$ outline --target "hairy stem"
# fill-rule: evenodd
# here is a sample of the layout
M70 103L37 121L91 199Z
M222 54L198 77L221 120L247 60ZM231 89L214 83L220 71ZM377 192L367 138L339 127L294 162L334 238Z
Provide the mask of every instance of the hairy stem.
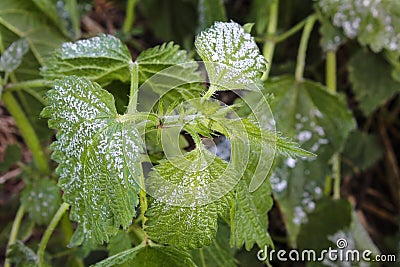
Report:
M308 43L314 24L316 20L316 15L314 14L310 16L309 16L306 21L301 39L298 52L297 59L295 74L296 81L302 81L303 79L305 63L307 47Z
M337 90L337 84L336 61L336 55L335 51L330 51L327 53L326 64L326 82L328 90L330 93L335 94ZM333 179L334 183L333 188L333 198L336 199L340 199L340 186L341 182L340 167L340 161L339 154L337 153L335 154L334 154L332 159L333 165Z
M33 128L19 104L11 92L4 92L2 96L3 101L7 109L10 113L14 119L19 129L24 140L31 151L34 160L39 170L45 173L50 173L50 169L47 158L40 144L38 137L35 132Z
M50 87L54 84L52 83L54 82L42 79L39 79L35 80L30 80L21 82L13 83L8 84L4 86L4 90L7 91L13 91L28 88L35 88L46 87Z
M69 209L70 205L64 202L60 207L56 213L47 227L45 231L39 244L38 253L37 251L38 262L38 266L40 267L45 266L44 259L43 260L45 250L48 242L55 228L65 212Z
M131 66L131 81L130 90L129 103L127 109L127 114L132 114L136 112L137 110L138 91L139 77L138 69L138 65L137 63L133 63Z
M7 245L7 251L9 247L9 246L13 244L16 241L19 229L24 215L25 209L23 205L21 205L18 210L14 219L11 230L9 239ZM10 264L7 258L7 256L5 262L4 266L6 267L10 267Z
M276 42L273 38L275 36L277 28L278 18L279 4L279 0L273 0L273 1L270 7L269 17L269 21L267 30L267 34L263 49L263 55L269 63L269 67L267 69L264 73L261 79L263 81L267 80L269 75L272 63Z
M125 19L123 25L123 33L127 34L131 31L135 18L135 8L136 0L128 0L126 10L126 14Z

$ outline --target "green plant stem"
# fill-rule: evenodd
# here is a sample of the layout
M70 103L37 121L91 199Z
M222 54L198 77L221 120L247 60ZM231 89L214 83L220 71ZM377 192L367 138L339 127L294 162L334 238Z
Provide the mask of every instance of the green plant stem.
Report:
M330 51L327 53L326 62L326 82L328 90L333 94L335 94L337 89L336 78L336 54L334 51Z
M131 30L133 23L135 19L135 8L136 0L128 0L126 10L126 14L125 19L123 25L123 33L128 34Z
M207 99L211 97L217 90L218 88L212 84L211 84L209 88L206 93L202 96L202 99Z
M23 205L20 205L13 222L12 228L10 233L10 237L8 241L7 248L8 251L9 246L13 244L16 241L19 229L25 212L25 209ZM4 266L6 267L10 267L10 264L7 258L7 256L5 262Z
M278 18L279 4L279 0L273 0L272 4L270 5L269 20L267 31L267 34L263 49L263 55L269 63L269 67L267 69L264 73L261 79L263 81L267 80L269 75L272 63L276 42L273 37L275 36L277 28Z
M38 79L36 80L32 80L14 83L11 83L4 86L4 90L7 91L14 91L27 88L35 88L46 87L50 87L54 84L52 83L54 82L42 79Z
M287 31L280 35L275 38L275 43L279 43L287 39L299 31L303 28L307 20L307 18L297 24Z
M139 178L140 180L141 185L140 186L141 188L139 194L140 207L141 215L141 220L143 230L145 228L145 224L147 220L147 219L145 216L145 212L146 212L148 207L146 193L145 188L145 184L143 172L142 168L141 167L140 173L141 173Z
M38 266L41 267L45 266L44 261L44 253L48 242L52 233L65 212L69 209L70 205L64 202L60 207L56 213L47 227L45 231L39 244L38 253L37 251L38 262Z
M326 59L326 82L328 90L331 94L336 94L337 88L337 76L336 65L337 67L336 59L336 55L335 51L328 51ZM340 199L340 189L341 183L340 166L340 162L339 153L334 154L332 159L333 167L333 177L329 179L333 179L333 199Z
M295 74L295 80L299 82L303 80L304 71L306 55L307 47L308 43L314 24L316 20L316 15L314 14L307 18L302 35L298 51L296 67Z
M143 229L138 226L134 224L129 229L129 231L131 231L133 235L134 243L138 245L142 243L146 240L146 234Z
M127 114L132 114L136 112L137 110L138 90L139 76L138 69L138 65L136 62L131 65L131 81L130 90L129 103L127 109Z
M47 158L41 146L38 138L34 130L21 107L11 92L4 92L2 96L3 101L7 109L10 113L14 119L21 133L21 134L32 153L33 158L39 170L46 174L50 173L50 169Z
M340 161L339 154L337 153L335 154L334 154L332 159L333 163L333 178L334 182L333 189L333 199L337 200L340 199L340 188L341 184L340 165Z
M199 250L200 256L202 267L207 267L206 260L205 262L205 257L204 253L203 248L200 248Z

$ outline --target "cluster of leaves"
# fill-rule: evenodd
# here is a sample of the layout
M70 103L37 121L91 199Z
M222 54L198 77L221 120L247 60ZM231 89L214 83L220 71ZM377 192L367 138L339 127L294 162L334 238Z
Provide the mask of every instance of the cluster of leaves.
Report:
M8 83L28 82L45 77L43 87L38 90L27 88L18 92L18 98L41 141L48 142L52 133L39 118L38 110L46 103L42 116L48 118L49 127L57 130L57 140L52 145L52 159L58 163L56 171L58 181L29 174L20 201L30 215L16 238L26 242L35 224L44 225L49 224L62 200L71 205L70 219L79 224L68 246L75 249L70 261L85 257L106 242L109 257L95 266L237 266L237 249L270 246L275 242L268 232L269 223L267 214L275 199L287 232L287 247L321 250L334 245L339 237L346 238L354 249L368 249L378 254L378 250L366 232L348 200L332 200L330 179L337 171L334 160L338 152L358 171L367 169L382 157L382 150L376 135L355 129L356 124L343 95L329 93L326 87L315 80L299 80L279 70L264 83L260 78L267 64L250 34L251 26L242 27L234 22L224 23L236 8L226 11L227 4L220 0L178 1L173 6L162 0L141 1L137 7L150 19L148 25L158 38L177 41L187 48L193 47L192 36L197 31L194 45L198 55L205 63L202 70L192 56L172 41L143 51L133 61L128 47L116 37L104 34L75 42L67 42L79 37L79 14L74 1L30 0L3 0L0 4L0 74L4 74L0 84L0 96L5 86L4 99L12 93L7 90ZM399 53L400 5L395 1L375 0L317 1L307 10L290 0L280 0L287 9L287 17L296 17L289 8L300 12L314 9L320 21L320 43L324 52L336 51L350 39L356 39L363 48L353 53L347 64L350 84L363 116L372 120L375 111L399 92L400 72ZM270 22L269 9L278 0L256 1L251 2L250 14L243 19L256 22L253 32L262 37ZM9 248L8 259L18 266L34 266L39 260L37 254L20 240ZM229 140L231 148L230 160L221 159L209 151L200 139L223 135ZM248 93L237 105L225 106L210 98L215 92L244 88L262 91ZM9 146L0 170L6 169L20 157L19 149ZM268 99L275 121L257 108L267 103L259 95ZM187 145L183 131L195 141L194 149L188 152L183 149ZM300 159L296 157L313 155L299 148L297 144L319 156ZM173 136L176 148L162 140ZM296 142L290 141L269 128L275 128ZM343 163L343 173L353 172ZM167 17L177 12L183 16ZM210 86L205 86L205 72ZM269 172L265 172L274 162L274 168ZM161 7L163 15L155 14ZM149 161L156 166L147 168Z
M58 130L57 140L52 146L54 150L53 159L58 162L59 185L64 192L64 201L71 204L71 219L80 224L86 240L101 243L115 236L121 225L125 230L136 216L135 208L139 202L139 186L144 184L140 163L144 145L140 135L159 127L159 120L164 120L163 127L168 126L168 114L140 113L129 105L124 115L119 115L116 110L113 96L97 83L107 84L114 79L129 80L133 83L144 81L154 73L160 73L170 65L194 62L175 45L171 44L161 46L145 51L133 63L126 47L115 36L101 35L90 39L64 44L61 49L56 51L43 69L43 76L56 80L54 88L48 92L48 105L41 114L50 118L49 126ZM250 193L247 182L251 177L245 171L243 179L237 171L242 167L240 160L232 159L231 163L218 159L205 149L201 142L196 142L196 148L184 155L160 161L146 180L146 189L155 188L147 210L142 208L145 202L140 203L142 211L146 211L145 235L153 241L179 248L192 249L210 245L216 234L218 217L226 214L233 202L235 209L231 210L232 220L229 224L233 227L231 242L240 248L244 242L249 250L255 242L261 247L272 244L267 233L268 222L263 219L271 205L264 206L261 200L270 199L268 180L254 193ZM237 76L236 89L244 84L258 82L265 64L251 36L237 24L232 22L215 24L196 39L196 46L204 61L220 63L236 69L231 73L225 68L224 78L230 77L231 86ZM273 146L267 141L278 140L279 149L290 155L308 155L304 151L271 132L267 133L271 140L262 140L262 134L255 135L246 129L259 128L253 121L240 119L234 120L225 118L223 108L204 97L198 105L191 104L179 114L182 119L195 109L210 104L214 111L196 109L192 119L181 126L197 140L200 127L209 124L207 131L211 132L226 127L225 135L230 138L233 146L249 135L258 142L257 146ZM207 204L201 204L224 187L228 187L238 180L243 180L230 192L224 192L218 199ZM221 77L220 70L206 63L211 84ZM179 206L179 193L186 188L192 195L186 206ZM136 247L128 255L125 251L114 258L119 261L125 261L138 252ZM180 73L182 79L196 75L191 66ZM231 124L236 126L244 123L248 126L242 131L230 132ZM173 185L172 189L165 188L160 181L167 181ZM222 179L221 189L213 185L217 179ZM242 62L254 61L254 64L245 64L246 68L238 68ZM260 210L251 211L251 206L258 206ZM206 121L199 125L198 117ZM191 96L199 98L195 91ZM156 246L153 253L162 248ZM181 198L188 198L184 192ZM256 200L252 194L259 194ZM186 99L175 99L180 102Z

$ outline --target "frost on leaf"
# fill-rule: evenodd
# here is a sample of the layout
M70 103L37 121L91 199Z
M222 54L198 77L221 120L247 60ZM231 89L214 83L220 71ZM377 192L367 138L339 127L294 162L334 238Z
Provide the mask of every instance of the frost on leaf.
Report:
M384 48L393 51L400 52L400 19L398 15L400 11L400 5L399 1L387 0L343 0L339 1L335 0L319 0L318 4L321 10L326 16L330 17L335 26L343 29L345 35L350 38L357 38L361 44L370 46L373 51L378 52Z
M228 164L210 152L202 148L198 148L180 157L176 157L169 160L165 160L155 167L153 172L150 174L146 185L150 195L157 197L150 204L146 214L148 218L146 225L146 230L150 238L160 243L172 245L180 248L187 249L202 247L211 243L215 236L217 229L217 223L218 215L224 214L229 206L233 194L229 192L213 202L207 203L204 198L209 197L213 194L219 194L218 186L210 186L218 179L224 179L228 180L236 175L228 170ZM170 186L165 186L166 183L170 183ZM225 175L221 176L225 171Z
M275 97L271 105L278 130L285 133L304 148L318 155L317 157L309 158L302 160L292 157L276 158L276 166L270 180L272 185L274 196L278 202L285 220L291 244L295 245L297 241L297 236L302 223L307 222L307 214L315 209L315 204L323 195L322 189L325 185L325 177L331 174L331 170L326 165L335 153L339 152L348 135L355 128L355 122L343 99L336 95L331 95L321 84L306 80L300 83L295 81L294 77L286 76L273 78L267 83L263 93L268 94L273 93ZM294 107L288 110L287 106Z
M19 39L11 44L4 52L1 56L0 59L0 71L11 72L18 68L22 61L23 56L27 53L29 49L29 45L27 41L24 39Z
M21 202L29 213L29 216L38 224L44 225L49 223L53 217L59 207L61 200L61 196L60 191L55 182L51 180L45 179L40 179L36 182L26 187L23 191L21 198Z
M141 140L139 135L133 124L127 122L119 123L113 96L98 85L84 78L71 76L61 80L57 80L53 89L48 92L48 105L41 114L49 118L49 126L58 130L57 141L51 145L54 150L53 159L59 163L57 170L59 177L59 185L64 192L64 200L71 205L71 219L82 224L85 237L99 242L108 241L110 237L117 233L120 227L127 227L135 215L135 207L138 203L137 193L140 189L134 179L139 176Z
M238 24L234 22L225 23L221 22L216 22L212 27L202 32L196 37L195 44L198 53L205 63L211 84L217 86L219 90L236 89L249 89L248 85L259 83L262 73L266 68L266 61L260 52L253 38L250 34L245 32L243 28Z
M127 47L117 38L111 35L100 34L99 36L84 40L80 40L75 43L64 43L60 49L56 50L46 62L42 70L42 75L49 79L60 79L69 75L77 75L102 84L106 84L116 79L123 81L129 81L130 77L130 72L129 68L132 63L131 55Z

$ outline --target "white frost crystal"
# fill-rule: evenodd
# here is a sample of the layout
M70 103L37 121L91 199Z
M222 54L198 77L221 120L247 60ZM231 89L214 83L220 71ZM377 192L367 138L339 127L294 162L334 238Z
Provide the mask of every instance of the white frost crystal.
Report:
M211 83L224 87L227 87L222 89L234 89L229 87L241 86L256 83L258 83L263 71L265 71L267 62L260 52L253 38L250 34L245 32L243 28L238 24L234 22L225 23L223 22L216 22L213 26L199 34L196 39L195 45L200 56L206 63L207 70L210 77Z

